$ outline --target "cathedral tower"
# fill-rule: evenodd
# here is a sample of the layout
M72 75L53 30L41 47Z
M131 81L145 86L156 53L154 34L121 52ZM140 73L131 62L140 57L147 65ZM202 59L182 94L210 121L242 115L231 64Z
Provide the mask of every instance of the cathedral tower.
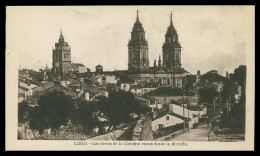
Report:
M171 12L170 21L170 25L167 30L165 37L165 42L163 45L163 66L165 71L170 72L176 72L181 66L181 46L178 39L178 35L176 30L173 25L172 18L172 14Z
M65 74L69 72L70 71L71 63L71 51L70 47L67 42L64 41L64 38L61 31L60 34L59 42L55 44L55 48L53 50L53 72L60 74Z
M148 43L145 38L145 32L142 25L139 20L138 13L138 9L137 11L137 16L136 21L132 30L131 34L131 38L128 44L128 70L131 71L137 72L148 71L149 69L148 49Z

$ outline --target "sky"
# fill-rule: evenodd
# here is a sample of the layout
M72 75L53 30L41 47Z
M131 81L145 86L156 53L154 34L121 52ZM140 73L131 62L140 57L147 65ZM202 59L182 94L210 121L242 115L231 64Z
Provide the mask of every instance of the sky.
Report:
M160 53L162 56L162 46L164 42L164 37L167 29L170 24L170 13L173 12L173 24L177 31L182 48L182 67L194 75L198 69L202 74L210 70L218 70L218 74L225 75L226 70L231 73L240 65L247 65L246 58L248 56L250 47L255 46L253 41L254 35L254 8L251 6L58 6L18 6L7 7L6 29L7 39L6 46L7 52L18 53L19 63L19 68L27 68L37 70L46 66L52 68L52 50L60 35L61 29L65 40L70 45L71 51L72 63L82 63L87 67L94 71L96 65L101 64L105 71L122 70L126 70L128 62L128 44L133 26L136 20L136 16L137 8L139 11L139 19L143 26L145 31L145 35L148 42L150 66L153 66L154 59L158 59Z

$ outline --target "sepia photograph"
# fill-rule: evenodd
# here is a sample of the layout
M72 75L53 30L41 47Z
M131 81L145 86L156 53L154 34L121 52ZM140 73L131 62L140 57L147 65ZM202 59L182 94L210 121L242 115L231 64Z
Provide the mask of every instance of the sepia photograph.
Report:
M211 149L254 149L254 75L255 31L254 22L255 6L170 6L150 6L140 5L138 6L6 6L6 13L6 88L6 131L8 149L32 150L39 149L54 149L56 142L59 150L67 150L71 147L82 150L114 148L114 150L156 150L172 150L177 149L188 150Z

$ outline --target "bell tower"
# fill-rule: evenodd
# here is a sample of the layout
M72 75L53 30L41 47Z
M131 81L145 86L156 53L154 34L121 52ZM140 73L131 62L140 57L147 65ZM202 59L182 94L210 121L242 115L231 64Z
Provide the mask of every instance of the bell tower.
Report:
M181 46L178 39L178 35L176 30L174 27L172 20L172 14L171 12L170 19L170 25L167 30L166 33L165 37L165 41L162 48L163 50L163 66L166 72L174 72L181 68Z
M146 39L145 38L145 32L142 25L139 20L138 14L138 10L137 9L137 14L136 21L132 30L131 35L131 39L129 40L128 47L128 71L137 72L148 71L149 69L148 49L148 43Z
M63 36L62 31L60 31L60 35L59 42L54 44L56 45L55 46L53 50L53 64L52 62L53 68L53 72L60 74L64 74L69 73L71 65L71 51L70 47L67 42L64 41L64 37Z

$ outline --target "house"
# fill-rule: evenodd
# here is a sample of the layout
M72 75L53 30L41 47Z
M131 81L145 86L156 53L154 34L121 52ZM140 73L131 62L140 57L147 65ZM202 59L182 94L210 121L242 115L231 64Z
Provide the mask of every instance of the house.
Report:
M148 97L140 97L136 96L136 99L150 108L152 108L152 110L157 107L156 100Z
M149 107L152 108L152 112L154 108L156 108L161 109L160 105L157 104L157 100L151 97L147 96L142 96L143 99L149 100Z
M105 76L106 78L106 82L104 83L109 84L117 84L118 79L117 79L115 75L107 75Z
M117 84L118 81L115 75L106 75L102 74L104 75L98 74L95 78L98 83L103 85L110 84Z
M146 84L142 85L141 90L141 94L143 95L152 91L153 91L158 88L159 84L157 83L144 83Z
M172 126L182 123L184 123L184 120L178 117L174 114L167 114L163 116L152 121L152 131L159 131L157 130Z
M198 106L199 105L194 106L190 105L189 106L185 105L183 106L185 107L191 111L192 113L196 115L200 118L205 115L206 115L207 111L207 109L204 105Z
M137 83L133 81L121 81L120 88L122 90L128 92L130 89L132 84L133 85L137 85Z
M32 91L26 88L19 86L18 87L18 101L19 103L28 98L28 96L31 96L32 95Z
M40 92L35 93L35 94L27 99L27 102L29 106L36 106L37 104L37 102L42 95L45 95L51 92L56 91L61 91L65 93L65 95L71 96L73 100L74 99L78 98L77 97L77 92L70 88L61 86L59 83L55 82L54 81L54 86L48 88Z
M88 101L92 101L96 99L96 97L101 96L109 97L108 96L108 92L97 87L87 84L83 83L85 82L83 78L79 79L81 80L70 79L70 84L65 87L75 90L76 94L77 92L77 97L81 99L82 100Z
M38 85L33 83L29 80L27 80L19 79L18 82L18 86L25 88L27 88L29 90L33 89L33 88L38 86ZM32 93L31 94L32 96Z
M169 114L173 114L172 113L177 115L183 118L188 118L189 120L189 127L192 128L194 124L198 123L199 115L198 117L197 113L194 112L186 107L181 106L179 105L173 104L169 104Z
M155 99L156 99L158 104L168 104L172 102L172 101L176 101L180 103L190 103L193 105L197 105L198 103L199 95L195 92L191 91L187 91L180 88L162 87L160 87L150 92L145 94L145 96L149 96Z
M71 71L74 72L84 73L88 71L88 68L86 67L84 67L86 66L80 63L72 63L71 66Z
M33 95L38 94L36 93L41 92L45 90L54 86L54 82L53 81L49 81L45 83L36 87L32 88Z

